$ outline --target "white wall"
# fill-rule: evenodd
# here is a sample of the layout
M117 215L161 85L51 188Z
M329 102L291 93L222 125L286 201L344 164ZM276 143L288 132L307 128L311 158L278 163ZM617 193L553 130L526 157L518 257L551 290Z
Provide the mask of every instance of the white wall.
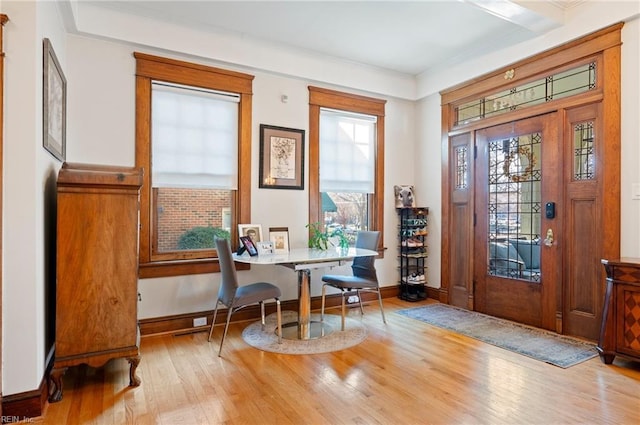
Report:
M622 109L621 120L621 138L622 142L621 151L622 162L621 167L621 255L629 257L640 257L640 200L632 199L632 183L640 184L640 132L640 19L637 15L634 20L627 22L622 31L623 42L622 49L622 86L621 105Z
M51 246L44 243L51 232L52 190L59 163L42 146L42 71L43 55L42 40L45 36L52 41L59 60L65 69L65 35L55 3L45 3L2 1L2 12L8 15L10 20L5 26L5 117L3 203L3 280L2 322L3 374L2 390L5 395L37 389L44 375L46 349L45 338L46 316L45 295L51 288L50 270Z
M252 223L261 224L266 238L269 226L289 226L291 247L304 247L308 236L305 227L308 217L308 86L318 82L247 69L235 65L232 69L254 74L252 150ZM74 83L69 88L69 113L72 119L69 125L70 143L68 150L69 161L106 163L120 165L134 165L135 92L134 75L135 71L134 48L129 44L104 41L70 34L67 39L69 58L69 80ZM392 185L413 182L414 106L413 102L386 97L386 154L385 158L386 186L385 239L388 250L384 260L378 260L379 274L384 287L397 284L395 239L397 219L392 200ZM268 124L305 130L305 190L258 189L259 124ZM141 302L139 306L139 318L157 317L213 309L219 281L218 274L146 279L140 281ZM256 266L250 271L240 272L239 277L242 283L263 279L271 280L282 285L285 300L297 298L297 276L288 269ZM167 54L153 49L143 49L146 53ZM314 295L319 295L320 285L313 285ZM198 62L221 66L216 60ZM321 271L312 274L312 280L318 281ZM281 102L281 95L288 95L288 103ZM339 88L324 83L322 87ZM170 57L181 57L176 51Z

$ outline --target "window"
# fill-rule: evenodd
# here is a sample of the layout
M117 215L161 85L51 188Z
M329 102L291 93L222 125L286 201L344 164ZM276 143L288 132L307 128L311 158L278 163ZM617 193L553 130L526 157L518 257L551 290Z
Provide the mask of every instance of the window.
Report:
M313 87L309 87L310 95L310 132L309 223L318 223L327 228L343 231L353 245L358 230L383 230L384 156L384 115L385 101Z
M240 166L250 168L251 112L252 76L205 66L135 53L137 62L136 95L136 165L145 169L143 186L141 190L140 277L156 277L217 271L217 264L210 260L216 257L212 238L220 236L237 240L237 223L250 221L250 177L237 172Z

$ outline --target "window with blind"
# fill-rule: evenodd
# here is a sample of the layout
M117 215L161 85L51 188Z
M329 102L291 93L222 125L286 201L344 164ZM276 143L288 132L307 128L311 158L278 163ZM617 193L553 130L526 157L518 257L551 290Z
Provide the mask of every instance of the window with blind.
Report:
M155 277L218 271L214 241L217 236L237 240L237 223L248 222L250 215L250 177L238 174L239 164L250 167L251 119L251 94L252 76L205 66L135 53L137 61L136 118L136 164L146 170L141 191L140 277Z
M230 238L230 223L223 220L225 211L230 209L232 191L237 189L238 147L238 95L154 81L152 85L152 155L151 159L154 221L154 253L158 254L175 251L214 250L214 237ZM206 257L207 253L203 251L200 256Z
M315 87L309 87L310 100L309 163L309 222L319 224L330 231L342 231L353 245L358 230L379 230L383 235L384 151L384 111L386 101L372 98Z
M319 176L321 196L324 200L322 222L330 229L339 230L346 234L352 245L355 241L357 230L369 230L369 196L375 192L375 166L376 116L320 108L320 159Z

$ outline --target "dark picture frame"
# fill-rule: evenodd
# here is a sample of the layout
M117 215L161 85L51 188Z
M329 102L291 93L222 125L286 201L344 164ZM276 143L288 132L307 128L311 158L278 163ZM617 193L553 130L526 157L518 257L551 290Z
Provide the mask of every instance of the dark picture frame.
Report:
M66 115L67 93L67 82L50 40L46 38L43 41L43 147L48 151L57 159L64 162L66 159Z
M257 248L249 236L241 236L240 239L242 245L249 254L251 256L257 256L258 252Z
M260 142L259 187L263 188L304 190L304 160L305 130L289 128L260 124Z

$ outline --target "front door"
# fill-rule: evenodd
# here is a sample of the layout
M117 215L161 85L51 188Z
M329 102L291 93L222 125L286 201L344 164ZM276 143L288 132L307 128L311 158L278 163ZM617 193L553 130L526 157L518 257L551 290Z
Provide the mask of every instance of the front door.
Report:
M553 113L476 131L475 192L474 260L473 280L477 311L531 325L555 330L556 303L562 283L561 263L562 251L557 239L562 233L562 157L561 134L557 113Z

